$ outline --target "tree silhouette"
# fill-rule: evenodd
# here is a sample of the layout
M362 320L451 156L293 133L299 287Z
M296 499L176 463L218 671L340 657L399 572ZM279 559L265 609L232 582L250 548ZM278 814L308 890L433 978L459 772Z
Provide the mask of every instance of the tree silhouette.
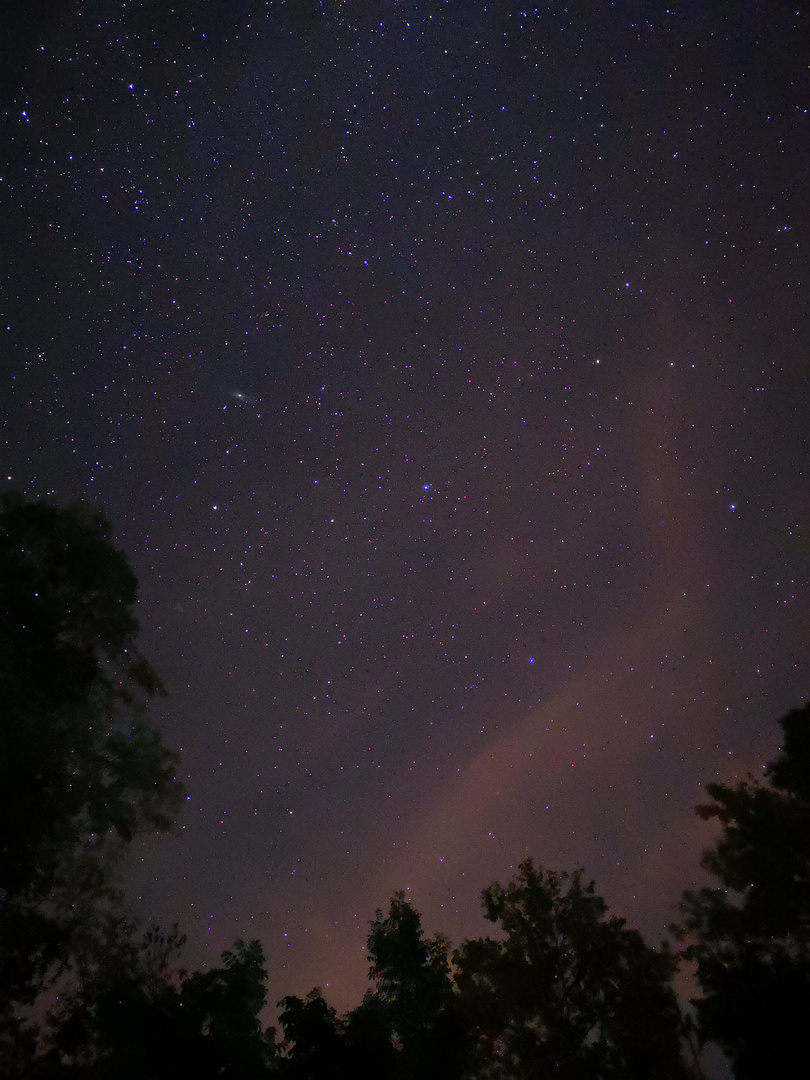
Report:
M176 964L184 941L175 931L167 935L151 929L138 944L124 933L115 938L90 975L68 997L60 1011L53 1047L38 1070L44 1080L52 1076L73 1080L176 1080L180 1077L208 1080L224 1076L237 1080L258 1080L265 1075L275 1055L272 1029L263 1030L259 1015L265 1005L265 961L259 941L237 942L232 950L222 954L223 966L187 976Z
M195 1028L205 1036L199 1044L201 1054L195 1075L203 1080L207 1077L227 1076L233 1080L251 1080L264 1074L275 1053L272 1029L264 1029L260 1017L266 1002L264 955L260 941L254 940L249 942L237 941L231 950L222 953L223 967L194 974L183 983L180 992L181 1005L194 1017Z
M620 918L607 916L607 906L591 884L583 885L582 870L570 876L538 868L528 859L505 888L496 883L483 891L485 918L500 924L504 937L465 941L454 957L463 1008L476 1041L478 1076L514 1078L553 1076L566 1080L626 1080L685 1076L679 1052L680 1011L669 983L675 969L671 954L653 950Z
M295 996L287 996L278 1003L282 1010L279 1015L285 1039L285 1056L281 1064L281 1075L290 1080L339 1080L351 1074L347 1071L347 1054L342 1024L338 1019L334 1009L327 1004L319 988L314 988L303 1000Z
M345 1023L347 1053L352 1080L396 1080L403 1075L401 1047L395 1044L392 1032L390 1015L385 1004L371 989L359 1005L348 1014Z
M375 1010L398 1054L398 1075L405 1077L440 1077L446 1080L461 1075L465 1060L462 1027L457 1014L454 988L448 959L449 943L441 934L426 938L421 925L421 917L400 891L392 897L387 915L378 910L371 924L367 945L370 964L369 976L374 984L373 996L364 1003L366 1010Z
M110 543L110 526L103 514L78 506L63 509L50 502L27 502L17 492L0 495L0 896L0 1056L8 1060L23 1046L24 1012L41 991L47 975L66 963L101 923L93 917L111 895L115 853L141 828L168 828L183 790L175 776L177 760L143 716L144 703L162 687L154 671L137 650L136 581L124 554Z
M694 1002L702 1036L718 1043L730 1058L738 1080L773 1075L789 1080L807 1075L804 1023L810 1014L810 704L789 713L780 721L784 734L782 752L765 767L763 779L750 777L736 785L710 784L707 788L711 801L696 808L701 818L719 821L723 830L716 844L704 854L703 866L721 882L719 887L684 892L682 902L683 923L673 928L690 942L685 955L697 962L697 976L705 996Z
M89 1080L104 1080L112 1076L127 1080L149 1075L159 1080L178 1075L194 1056L194 1017L182 1010L179 988L185 973L179 969L179 954L184 941L175 927L169 934L153 927L138 941L134 926L121 917L109 920L104 935L97 934L101 948L91 957L84 953L80 958L79 977L69 986L52 1015L51 1048L38 1063L37 1075Z

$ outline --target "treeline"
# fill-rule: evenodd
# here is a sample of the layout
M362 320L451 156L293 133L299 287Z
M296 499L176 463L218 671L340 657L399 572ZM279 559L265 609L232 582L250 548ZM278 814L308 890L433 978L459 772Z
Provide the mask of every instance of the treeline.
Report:
M281 1077L293 1080L477 1080L684 1080L703 1076L698 1057L703 1040L716 1041L730 1058L737 1080L808 1075L803 1023L810 1014L810 705L783 718L783 749L761 776L733 785L711 784L699 815L720 821L720 838L703 859L717 886L683 894L672 931L695 966L702 994L685 1016L671 985L678 964L670 947L652 948L606 906L581 871L560 875L527 860L507 884L494 883L483 891L483 916L499 929L491 935L463 942L454 952L443 936L426 937L419 914L400 892L371 920L368 939L370 989L356 1008L339 1017L318 990L278 1002L278 1030L266 1026L266 969L261 943L239 941L216 968L190 973L183 970L180 931L141 930L126 918L114 871L136 831L170 827L183 800L176 759L143 716L149 697L163 692L160 679L137 650L136 581L124 555L112 545L107 518L81 507L62 508L9 493L0 502L0 1077L75 1080Z
M502 927L503 936L467 941L451 956L443 936L425 937L419 915L401 893L394 896L387 913L378 912L368 933L371 989L355 1009L339 1018L317 988L303 999L290 995L279 1002L280 1033L262 1026L266 974L260 942L240 942L223 956L222 967L186 975L178 969L182 939L151 930L137 947L126 934L110 935L81 981L54 1012L50 1046L37 1060L35 1076L80 1078L277 1077L292 1080L378 1078L563 1077L685 1078L689 1075L681 1060L681 1014L669 982L674 966L671 955L648 948L637 933L606 913L605 904L579 874L556 876L526 862L509 886L492 885L485 893L487 916Z

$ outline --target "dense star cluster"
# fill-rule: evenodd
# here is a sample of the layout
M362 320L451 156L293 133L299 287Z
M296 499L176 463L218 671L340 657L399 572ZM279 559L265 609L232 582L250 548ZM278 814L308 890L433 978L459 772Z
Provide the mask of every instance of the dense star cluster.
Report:
M558 871L583 866L612 906L657 943L682 889L703 884L698 857L714 833L692 813L707 784L758 772L779 746L778 717L810 696L808 673L808 138L807 17L801 5L547 1L536 6L455 1L24 4L4 14L5 244L2 385L4 483L27 494L104 506L140 580L141 645L171 693L149 713L181 757L187 804L174 833L138 843L127 889L138 913L163 925L179 920L196 962L214 962L237 935L262 939L275 995L304 993L316 983L339 1009L354 1003L365 985L368 918L398 889L453 940L480 932L480 888L530 857Z

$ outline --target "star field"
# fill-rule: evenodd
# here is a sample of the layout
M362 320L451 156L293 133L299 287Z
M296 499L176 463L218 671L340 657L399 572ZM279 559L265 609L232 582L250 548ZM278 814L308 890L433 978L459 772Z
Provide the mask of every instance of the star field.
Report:
M556 870L584 866L610 904L658 942L682 890L702 880L698 859L712 832L691 813L707 783L757 770L777 749L779 716L808 699L808 139L807 13L786 3L546 3L536 6L429 0L375 3L236 3L73 3L5 15L4 132L3 476L27 494L103 504L140 580L142 644L171 691L151 712L170 746L181 747L188 808L173 834L135 842L127 892L140 915L185 929L193 962L211 962L240 934L263 939L274 997L319 985L339 1009L357 1003L367 981L363 949L369 919L396 888L406 888L428 927L458 939L480 932L479 890L529 854Z

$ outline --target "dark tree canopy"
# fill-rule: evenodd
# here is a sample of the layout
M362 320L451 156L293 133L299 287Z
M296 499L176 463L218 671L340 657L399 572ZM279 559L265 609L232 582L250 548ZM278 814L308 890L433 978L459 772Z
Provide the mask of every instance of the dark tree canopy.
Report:
M343 1025L321 994L320 988L314 988L303 1000L295 996L287 996L279 1002L280 1009L279 1020L283 1030L286 1047L286 1054L282 1068L283 1076L292 1080L328 1080L341 1080L349 1075L347 1049Z
M293 996L282 999L280 1019L285 1035L285 1055L280 1064L281 1075L296 1080L424 1080L451 1080L462 1075L466 1060L463 1029L455 1008L456 996L448 960L448 942L440 935L425 937L420 916L400 891L393 896L387 914L378 909L368 934L369 976L374 985L360 1004L344 1018L338 1018L316 988L303 1000Z
M235 1080L261 1080L276 1055L272 1029L263 1029L259 1015L265 1005L266 971L261 943L238 941L232 949L222 954L222 966L188 975L177 966L184 939L152 929L138 942L129 932L113 936L95 969L63 1003L53 1049L44 1059L39 1070L44 1080L144 1080L175 1080L186 1077L203 1080L226 1076Z
M399 1051L398 1074L407 1077L433 1077L450 1079L461 1074L465 1059L462 1033L456 1010L456 996L448 959L449 943L443 935L425 936L421 923L421 917L401 891L392 897L387 914L377 910L368 935L369 975L374 984L374 993L365 1004L366 1010L375 1010L387 1028L390 1041Z
M582 872L560 875L536 866L528 859L505 888L496 882L482 893L486 919L500 924L503 937L466 941L455 956L464 1013L472 1025L477 1044L479 1066L488 1076L521 1078L553 1076L566 1080L637 1080L684 1076L679 1047L680 1013L670 982L675 965L669 952L652 950L621 918L607 916L607 906L591 884L583 884Z
M49 501L29 502L15 492L0 494L0 595L2 599L2 669L5 708L26 713L32 708L51 709L73 703L84 704L89 696L98 704L132 700L135 688L151 692L159 687L158 678L134 647L138 629L134 608L137 597L137 581L124 553L111 544L111 527L103 512L79 505L63 508Z
M452 992L448 954L448 942L441 934L427 939L421 925L421 916L408 901L403 892L396 892L392 898L388 913L378 910L372 923L368 937L369 977L374 983L376 996L391 1010L392 1019L401 1038L412 1028L420 1028L425 1017L436 1013Z
M78 506L62 508L50 502L29 502L14 492L0 496L0 903L0 1016L38 996L46 972L66 961L82 933L89 934L94 907L111 888L109 868L116 850L142 828L168 828L181 799L182 787L175 777L177 759L143 715L145 702L161 688L156 674L137 650L136 581L125 555L110 542L110 526L103 514Z
M781 721L784 736L781 752L765 769L762 779L751 776L735 785L711 784L707 788L711 801L696 808L701 818L718 820L723 830L715 845L704 854L703 865L721 885L683 893L683 922L676 928L690 943L685 954L697 962L697 975L705 996L695 1002L702 1036L718 1043L730 1057L738 1080L772 1075L799 1080L807 1071L804 1025L810 1013L810 704L787 714Z

